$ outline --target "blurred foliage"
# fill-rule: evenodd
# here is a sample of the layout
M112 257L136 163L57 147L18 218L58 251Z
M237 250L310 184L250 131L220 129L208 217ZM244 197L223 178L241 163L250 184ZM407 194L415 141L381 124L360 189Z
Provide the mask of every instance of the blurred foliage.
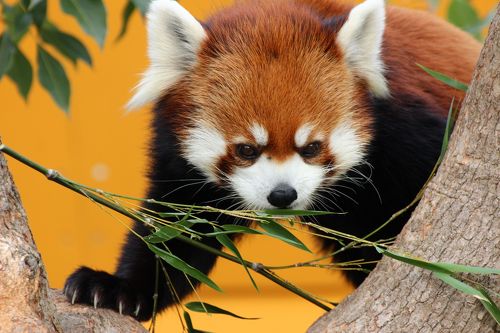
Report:
M24 37L29 35L36 39L37 47L36 65L38 80L42 87L47 91L58 106L65 112L69 112L71 89L70 83L63 64L52 54L48 51L46 46L50 45L61 56L67 59L74 65L80 60L92 67L92 58L87 48L77 37L63 31L51 21L47 14L47 0L20 0L8 5L6 1L0 0L1 19L4 24L4 31L0 31L0 80L5 76L9 77L17 87L20 95L27 101L33 82L33 64L21 50L19 46ZM62 11L76 20L84 32L95 40L102 49L104 47L107 31L107 13L106 8L102 0L59 0ZM149 0L128 0L125 5L123 13L123 24L118 39L125 35L130 17L137 9L143 16L147 9Z
M485 18L481 18L473 6L471 5L470 0L452 0L447 11L447 17L448 21L473 35L476 39L481 40L483 39L482 33L483 29L489 25L495 13L496 8L493 8ZM436 0L427 0L436 4L437 0Z
M53 23L47 15L47 0L20 0L10 5L3 0L0 0L1 19L4 24L4 31L0 31L0 80L5 76L9 77L17 87L20 95L27 101L33 82L33 64L24 54L18 46L26 35L31 35L38 41L36 63L38 80L43 88L48 92L59 107L66 112L69 112L71 88L64 66L47 50L46 45L50 45L62 56L75 65L80 60L92 67L92 59L85 45L76 37L63 31ZM100 47L104 47L107 31L107 13L103 0L59 0L62 11L76 19L83 31L94 39ZM494 14L494 10L485 18L481 18L468 0L452 0L447 13L448 20L457 26L467 31L477 38L481 40L481 33L491 20ZM125 0L122 14L122 26L119 34L116 39L122 38L126 33L131 16L137 11L144 17L150 0ZM427 0L430 7L435 9L439 4L440 0Z

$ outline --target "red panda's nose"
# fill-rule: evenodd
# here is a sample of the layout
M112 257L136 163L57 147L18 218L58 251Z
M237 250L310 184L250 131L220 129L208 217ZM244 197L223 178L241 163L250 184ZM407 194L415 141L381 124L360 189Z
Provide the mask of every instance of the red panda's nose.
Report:
M297 194L296 190L292 187L286 184L278 184L271 192L267 198L268 202L272 205L279 208L287 208L291 203L297 199Z

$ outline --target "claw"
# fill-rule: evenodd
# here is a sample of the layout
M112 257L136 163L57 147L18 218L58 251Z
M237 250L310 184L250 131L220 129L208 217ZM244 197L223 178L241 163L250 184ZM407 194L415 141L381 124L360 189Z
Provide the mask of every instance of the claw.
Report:
M134 312L135 317L138 317L140 310L141 306L139 302L136 307L136 310Z
M76 299L78 291L78 289L75 289L72 296L71 303L71 304L75 304Z
M99 297L98 292L95 292L94 294L93 301L93 305L96 310L97 308L99 300Z
M119 305L119 312L121 316L123 313L123 304L120 300Z

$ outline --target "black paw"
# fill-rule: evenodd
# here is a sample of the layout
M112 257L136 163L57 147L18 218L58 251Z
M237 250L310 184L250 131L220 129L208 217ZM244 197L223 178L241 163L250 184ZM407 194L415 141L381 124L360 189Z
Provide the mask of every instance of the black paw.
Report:
M141 293L136 290L125 280L110 274L103 271L96 271L86 267L81 267L67 278L63 291L69 301L73 304L78 303L91 305L95 308L105 308L112 309L124 315L132 316L141 321L147 320L151 318L152 314L151 300L147 300Z

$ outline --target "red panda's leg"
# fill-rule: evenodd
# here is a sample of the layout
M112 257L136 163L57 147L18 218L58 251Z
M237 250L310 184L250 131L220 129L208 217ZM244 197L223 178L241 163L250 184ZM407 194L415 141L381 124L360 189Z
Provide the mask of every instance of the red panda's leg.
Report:
M156 269L157 265L155 256L142 240L130 232L123 247L117 270L114 275L101 271L96 271L87 267L82 267L77 270L67 279L64 291L70 302L87 304L97 307L109 308L126 315L131 315L142 321L152 318L155 289L155 280L158 275L158 295L157 310L159 311L178 301L169 290L165 274L161 267L157 275ZM177 240L171 240L167 244L170 251L191 265L204 273L208 273L214 265L216 257L208 253L196 249ZM197 286L199 282L193 279L189 282L183 273L163 262L165 268L169 278L172 283L177 295L181 300L192 291L192 286ZM151 232L144 225L136 223L134 231L144 236ZM220 248L219 243L208 238L204 242L213 247Z

